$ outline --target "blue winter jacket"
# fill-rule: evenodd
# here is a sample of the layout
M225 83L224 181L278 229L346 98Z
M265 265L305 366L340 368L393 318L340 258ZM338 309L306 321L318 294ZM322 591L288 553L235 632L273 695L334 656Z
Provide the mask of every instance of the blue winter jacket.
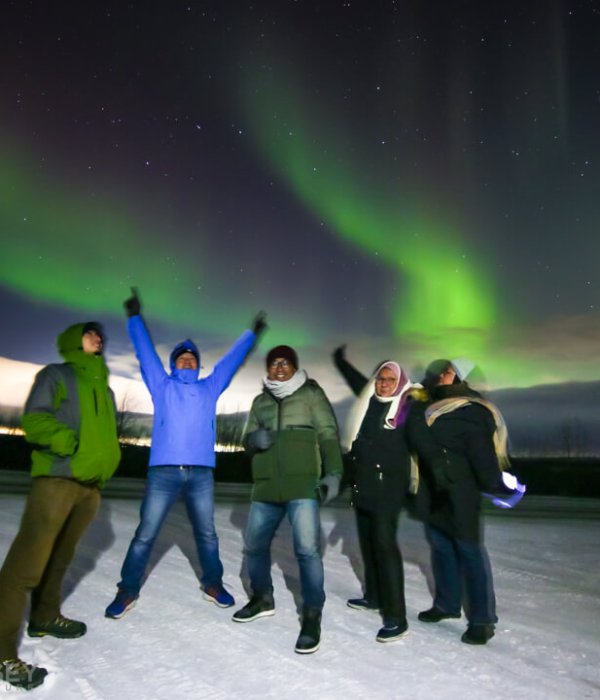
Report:
M250 330L245 331L222 358L216 364L212 373L206 377L199 379L199 369L175 369L174 355L179 347L175 348L171 356L171 374L167 374L157 353L142 317L138 315L130 318L128 322L128 331L139 361L143 379L150 392L154 406L154 414L150 466L173 465L215 466L216 404L220 395L226 388L256 342L256 335ZM182 345L199 357L198 348L188 339Z

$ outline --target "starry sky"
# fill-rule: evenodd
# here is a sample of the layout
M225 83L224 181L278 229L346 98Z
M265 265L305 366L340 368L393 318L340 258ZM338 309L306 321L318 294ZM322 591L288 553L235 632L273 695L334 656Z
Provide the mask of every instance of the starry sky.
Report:
M600 380L600 299L598 294L600 155L600 3L589 0L506 1L452 0L293 0L182 2L178 0L55 2L4 0L0 33L0 358L45 364L56 359L54 337L69 323L95 317L107 326L109 359L122 375L134 372L121 304L133 284L140 288L146 319L164 351L188 335L210 353L228 345L261 309L268 311L270 327L263 349L283 341L296 347L310 372L333 383L330 353L341 342L365 373L386 356L400 361L417 380L425 364L437 357L467 357L478 364L491 389Z

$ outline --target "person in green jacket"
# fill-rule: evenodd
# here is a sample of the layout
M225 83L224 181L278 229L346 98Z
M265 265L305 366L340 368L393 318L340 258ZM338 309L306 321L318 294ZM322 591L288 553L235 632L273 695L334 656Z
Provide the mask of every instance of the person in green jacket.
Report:
M58 337L58 349L66 362L47 366L38 373L26 403L22 422L27 441L33 445L32 462L32 484L19 530L0 570L0 679L20 688L31 689L43 683L48 670L22 662L17 656L17 638L27 603L27 595L31 593L30 617L27 632L30 637L77 638L87 633L85 623L64 617L60 611L60 594L62 581L77 544L98 510L100 499L99 490L117 468L120 458L114 397L108 385L108 370L103 356L104 334L99 323L91 322L72 325Z
M270 350L266 359L267 372L262 393L254 399L245 432L245 448L253 454L252 463L253 486L251 507L245 534L245 551L252 595L248 603L232 616L235 622L249 622L261 617L273 615L275 611L271 573L270 545L281 522L286 515L292 527L294 548L299 567L303 602L301 631L295 647L297 653L313 653L319 648L321 615L325 600L323 566L320 548L319 501L328 502L338 494L342 470L342 461L336 420L331 406L322 388L303 371L298 369L298 356L291 347L283 345Z

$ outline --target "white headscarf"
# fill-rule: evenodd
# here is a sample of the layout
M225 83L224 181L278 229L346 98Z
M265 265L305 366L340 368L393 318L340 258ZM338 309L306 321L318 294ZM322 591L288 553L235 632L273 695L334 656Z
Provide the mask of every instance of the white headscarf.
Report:
M404 416L403 412L409 392L413 387L421 385L412 383L400 365L393 361L386 361L378 367L361 393L351 410L343 443L345 449L349 449L357 435L367 410L370 400L374 396L378 402L390 404L384 420L384 429L394 430L402 421ZM388 397L378 396L375 391L375 380L380 371L386 367L391 369L398 381L392 395Z

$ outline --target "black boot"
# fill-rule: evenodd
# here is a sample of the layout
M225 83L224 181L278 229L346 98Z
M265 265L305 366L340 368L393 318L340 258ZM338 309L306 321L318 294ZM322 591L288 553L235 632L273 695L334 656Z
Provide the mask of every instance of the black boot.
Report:
M306 610L303 614L301 630L295 648L295 653L307 654L316 652L320 646L321 620L321 611L317 610Z
M462 635L461 640L462 642L473 645L484 645L493 637L495 633L493 624L474 624L468 626L466 632Z
M446 619L457 619L461 617L460 612L456 613L448 613L434 606L433 607L418 614L419 621L429 623L436 623Z
M267 596L253 596L246 605L234 613L232 619L237 622L249 622L265 616L271 616L275 614L275 608L273 596L269 595Z

